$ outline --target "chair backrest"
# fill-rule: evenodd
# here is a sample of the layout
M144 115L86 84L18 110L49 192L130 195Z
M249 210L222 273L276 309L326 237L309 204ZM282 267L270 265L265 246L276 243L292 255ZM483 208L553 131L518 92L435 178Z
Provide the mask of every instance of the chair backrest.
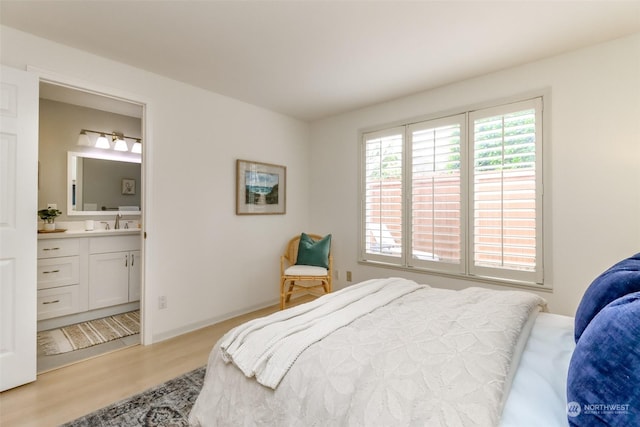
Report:
M373 242L379 248L387 248L398 247L400 246L396 241L391 232L385 224L380 224L375 227L375 231L373 230L369 230L369 235Z
M295 264L297 260L297 255L298 251L299 243L301 236L299 235L289 240L284 256L290 264ZM322 240L323 236L307 233L307 235L315 241ZM328 250L331 252L331 249Z

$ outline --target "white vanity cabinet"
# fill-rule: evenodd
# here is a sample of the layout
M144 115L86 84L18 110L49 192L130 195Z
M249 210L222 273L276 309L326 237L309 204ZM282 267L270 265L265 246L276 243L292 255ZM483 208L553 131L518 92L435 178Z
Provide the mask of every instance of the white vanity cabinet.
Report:
M37 282L37 314L38 320L42 320L76 313L87 309L86 304L82 304L80 280L80 239L51 239L38 241Z
M89 310L140 300L140 295L141 272L140 267L140 236L110 236L108 237L89 238Z

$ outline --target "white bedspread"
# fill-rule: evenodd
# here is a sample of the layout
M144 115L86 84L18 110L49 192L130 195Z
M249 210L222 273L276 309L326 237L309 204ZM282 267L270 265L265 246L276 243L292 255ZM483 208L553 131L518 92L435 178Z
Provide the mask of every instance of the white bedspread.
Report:
M497 426L500 416L502 399L519 333L532 312L545 305L544 300L532 294L515 291L493 291L477 288L454 291L423 287L364 315L313 344L303 351L275 390L262 386L254 379L248 378L235 366L224 362L218 342L211 353L204 386L190 415L190 424L204 426L251 425L306 426L319 425L356 425Z
M255 377L260 384L275 389L300 354L308 347L336 330L408 293L413 292L425 286L403 279L392 278L366 281L327 296L322 300L300 306L288 311L279 312L269 316L251 321L232 330L223 337L220 344L222 357L225 362L232 362L248 377Z

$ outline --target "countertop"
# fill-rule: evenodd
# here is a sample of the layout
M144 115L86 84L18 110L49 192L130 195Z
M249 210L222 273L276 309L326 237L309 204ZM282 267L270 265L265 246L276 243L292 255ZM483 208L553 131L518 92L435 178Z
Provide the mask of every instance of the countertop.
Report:
M141 233L141 229L137 228L124 229L116 229L104 230L104 229L88 231L82 230L76 230L70 229L63 232L38 232L38 240L69 238L95 237L108 236L136 235Z

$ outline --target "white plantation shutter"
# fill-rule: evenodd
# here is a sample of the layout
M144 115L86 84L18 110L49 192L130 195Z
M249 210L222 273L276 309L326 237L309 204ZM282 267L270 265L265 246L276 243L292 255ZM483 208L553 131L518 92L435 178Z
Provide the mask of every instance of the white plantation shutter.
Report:
M460 276L485 278L528 284L543 284L542 199L542 97L419 122L362 134L361 159L361 196L360 261L370 261L416 270L425 270Z
M452 117L412 124L408 130L411 147L411 174L410 178L411 198L410 220L411 228L411 242L410 265L426 266L440 270L459 272L464 270L462 247L463 236L462 199L462 178L461 174L463 129L465 121L464 114Z
M533 100L479 111L471 113L469 122L472 127L471 193L472 226L471 230L472 262L470 266L471 274L540 283L542 279L541 258L541 197L540 178L541 152L540 133L541 99Z
M402 214L403 187L402 189L403 161L404 127L400 127L378 132L363 134L364 184L363 192L364 196L363 204L364 226L363 232L364 242L364 259L384 261L395 259L397 264L403 257Z

